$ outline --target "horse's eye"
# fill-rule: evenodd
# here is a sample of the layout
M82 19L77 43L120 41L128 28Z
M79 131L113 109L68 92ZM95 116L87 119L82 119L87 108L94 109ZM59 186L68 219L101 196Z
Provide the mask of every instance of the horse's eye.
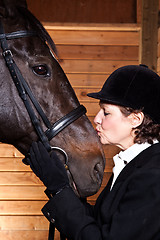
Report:
M36 75L43 76L50 76L49 70L47 66L45 65L40 65L32 67L33 71Z

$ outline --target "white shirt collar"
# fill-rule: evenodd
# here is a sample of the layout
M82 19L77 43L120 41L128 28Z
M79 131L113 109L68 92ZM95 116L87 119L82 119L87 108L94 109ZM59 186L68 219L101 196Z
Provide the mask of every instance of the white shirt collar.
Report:
M119 158L123 160L123 161L127 161L124 163L127 164L133 159L140 153L144 150L151 146L151 144L150 144L146 142L147 143L144 143L140 144L136 143L127 149L128 150L122 151L118 154L117 154ZM156 143L155 140L154 143Z
M136 143L130 147L126 150L121 152L113 157L113 159L115 166L113 168L113 174L114 174L112 183L111 188L111 190L118 176L125 166L140 153L144 150L151 146L152 145L146 142L141 144ZM158 140L155 140L153 144L158 143Z

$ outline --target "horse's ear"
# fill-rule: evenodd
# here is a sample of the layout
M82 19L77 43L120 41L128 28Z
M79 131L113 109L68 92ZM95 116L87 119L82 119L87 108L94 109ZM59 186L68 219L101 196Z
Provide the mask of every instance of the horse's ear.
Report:
M8 17L7 16L11 17L15 15L15 10L18 6L19 7L27 8L27 4L26 0L0 0L0 15L4 17Z

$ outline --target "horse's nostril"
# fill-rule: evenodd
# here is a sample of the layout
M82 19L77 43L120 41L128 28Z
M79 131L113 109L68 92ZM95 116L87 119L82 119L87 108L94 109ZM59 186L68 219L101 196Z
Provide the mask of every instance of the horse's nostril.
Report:
M94 174L97 180L97 182L98 182L102 181L103 175L102 167L100 163L97 163L94 167Z

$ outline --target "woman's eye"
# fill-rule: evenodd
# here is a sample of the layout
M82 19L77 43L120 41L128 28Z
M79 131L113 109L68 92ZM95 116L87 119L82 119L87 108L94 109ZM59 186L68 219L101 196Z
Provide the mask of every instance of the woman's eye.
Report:
M50 76L50 73L48 67L45 65L40 65L32 67L34 73L39 76Z
M105 116L109 115L109 113L104 111L104 116Z

